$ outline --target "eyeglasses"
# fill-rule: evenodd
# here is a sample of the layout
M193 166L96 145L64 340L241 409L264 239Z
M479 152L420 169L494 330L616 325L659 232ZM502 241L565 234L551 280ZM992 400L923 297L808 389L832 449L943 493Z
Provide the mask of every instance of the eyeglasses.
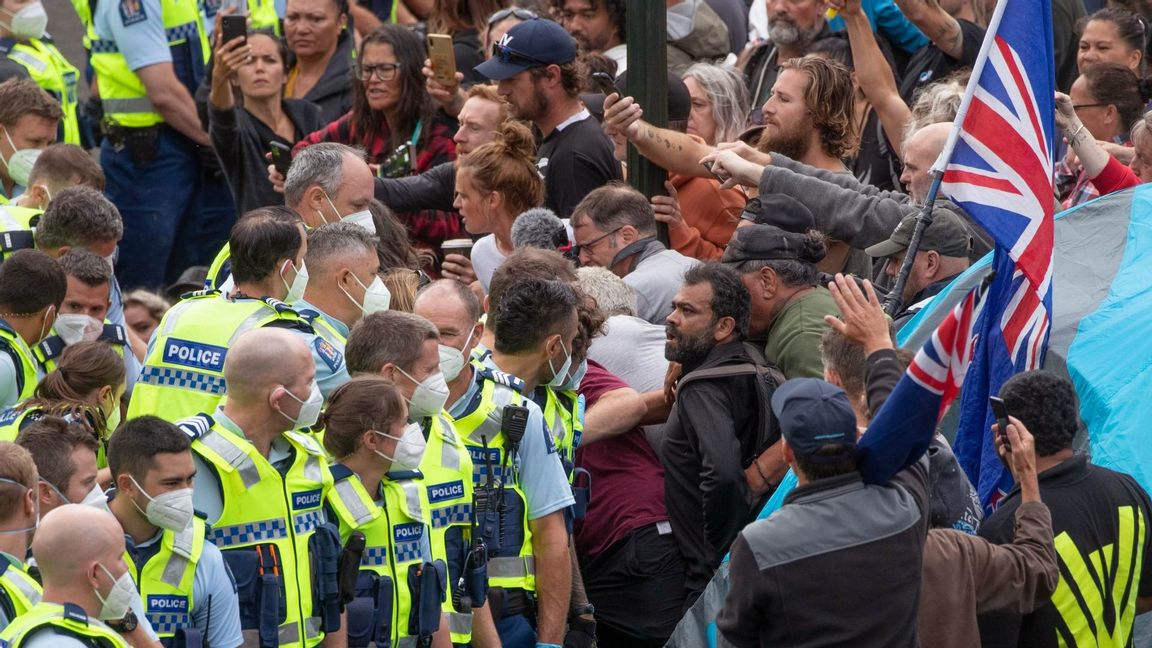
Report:
M1073 104L1073 110L1079 110L1083 108L1100 107L1106 107L1112 104L1106 103L1092 103L1090 104L1078 104L1080 105Z
M551 63L519 53L500 43L493 43L492 48L492 58L496 59L503 63L510 64L522 64L526 62L538 66L544 66L551 65Z
M571 249L574 256L578 258L582 250L589 250L599 242L616 233L623 227L619 227L598 237L584 244L573 244Z
M385 82L393 80L396 76L398 70L401 66L397 63L388 63L376 65L365 65L359 66L359 76L362 82L368 82L374 76L380 80Z
M492 14L489 18L487 22L489 28L510 17L514 17L522 21L532 20L538 18L537 14L529 10L514 7L502 9Z

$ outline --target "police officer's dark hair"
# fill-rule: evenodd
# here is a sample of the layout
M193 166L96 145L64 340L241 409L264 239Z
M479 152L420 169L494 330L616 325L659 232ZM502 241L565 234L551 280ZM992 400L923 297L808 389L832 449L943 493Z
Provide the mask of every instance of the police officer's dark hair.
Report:
M76 145L64 143L55 143L45 148L37 158L29 174L29 184L46 184L54 191L67 186L85 186L102 192L105 186L105 176L99 164L87 151Z
M449 292L462 303L469 320L473 322L478 322L483 313L481 303L469 286L462 282L450 279L442 279L431 282L417 291L417 302L427 293L434 291L438 293L442 290Z
M568 283L576 282L576 274L574 265L557 251L537 248L521 248L516 250L495 270L489 283L488 300L488 311L493 311L502 300L505 292L509 286L518 281L531 278L556 280ZM493 324L490 320L489 325Z
M112 270L103 258L87 249L78 247L74 247L60 257L57 261L68 277L73 277L89 287L96 287L102 284L110 284L112 277Z
M390 363L410 374L421 353L423 344L427 340L439 340L438 330L428 321L414 314L389 310L365 316L353 326L345 348L345 357L349 374L377 374L384 365Z
M154 457L159 454L175 454L189 451L191 443L188 436L173 424L155 416L142 416L125 421L108 442L107 461L114 481L121 475L125 473L135 478L141 485L148 471L154 467Z
M64 271L56 261L41 251L32 249L23 249L12 253L0 266L0 318L34 315L51 306L58 308L63 301L67 291L67 279Z
M591 191L573 210L572 219L574 224L585 219L601 231L610 232L626 225L632 225L641 236L653 236L656 231L656 222L654 212L648 199L641 193L633 188L618 182L614 182Z
M86 448L96 453L100 445L89 429L56 416L44 416L22 430L15 443L29 451L35 461L40 478L52 485L62 492L66 492L69 483L76 471L76 466L72 459L72 453L79 447Z
M43 249L55 249L63 246L84 247L96 244L119 241L123 235L123 224L119 211L100 191L87 186L73 186L60 191L52 200L36 227L35 238L37 247Z
M684 274L683 285L690 286L706 283L711 286L713 293L711 301L712 319L713 324L723 317L732 317L735 323L733 335L736 340L744 340L748 334L750 319L750 294L735 270L724 264L718 263L707 263L693 266Z
M300 217L293 211L285 207L273 206L248 211L232 228L229 239L233 279L237 283L260 282L278 270L277 263L285 259L296 259L303 243L300 228Z
M60 120L64 116L60 103L34 81L28 79L12 78L0 84L0 124L9 127L14 127L19 119L26 115L33 115L51 120Z
M565 334L577 304L577 294L570 284L559 281L533 278L521 280L510 285L504 293L499 303L495 305L492 319L496 351L508 354L518 354L536 350L547 337L558 333Z
M759 272L766 267L772 268L780 281L788 288L817 286L819 275L816 264L826 256L827 247L824 235L816 230L810 230L804 235L787 235L798 244L798 259L759 259L744 261L734 267L742 275Z
M330 395L328 403L318 422L324 431L323 442L330 455L339 460L351 455L359 448L364 431L372 430L389 434L392 426L404 417L403 398L400 391L392 381L378 376L357 376L343 384Z
M34 393L35 399L45 403L63 401L84 402L92 392L104 387L112 387L114 391L125 383L126 373L125 364L109 342L102 340L76 342L65 347L54 370L47 373L37 386Z
M999 394L1009 415L1019 419L1028 429L1034 438L1035 449L1037 457L1046 457L1072 447L1078 427L1079 415L1078 399L1073 384L1066 378L1045 370L1035 370L1017 374L1004 383Z

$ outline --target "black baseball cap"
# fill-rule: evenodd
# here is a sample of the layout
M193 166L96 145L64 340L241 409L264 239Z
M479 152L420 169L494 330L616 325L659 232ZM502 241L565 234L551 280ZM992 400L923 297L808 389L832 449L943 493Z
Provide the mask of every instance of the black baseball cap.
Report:
M736 229L721 258L721 262L727 264L736 264L754 260L776 260L799 259L809 263L817 263L820 259L811 258L811 251L808 258L801 258L801 251L805 246L805 235L786 231L772 225L751 225Z
M778 193L767 193L750 199L746 205L740 218L759 224L773 225L789 232L802 233L815 228L815 219L809 208L801 202L790 196Z
M555 64L562 65L576 59L577 51L576 41L558 24L548 19L536 18L515 25L494 45L492 58L476 66L474 70L492 81L506 80L528 69Z
M771 400L771 407L780 425L783 436L796 456L807 459L814 459L817 452L830 445L842 447L846 453L855 452L857 435L856 419L848 398L843 390L822 380L811 378L797 378L785 382L775 390Z
M940 200L935 203L932 214L932 223L923 231L919 250L924 251L937 251L941 256L967 258L972 248L972 235L959 212L959 207L949 201ZM919 216L919 212L905 216L889 238L865 249L866 254L875 258L888 257L902 252L908 248Z

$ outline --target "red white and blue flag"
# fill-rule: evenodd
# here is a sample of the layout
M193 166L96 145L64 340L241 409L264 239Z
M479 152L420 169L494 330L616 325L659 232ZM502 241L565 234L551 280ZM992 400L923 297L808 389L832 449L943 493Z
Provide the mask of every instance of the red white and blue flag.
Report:
M994 418L988 406L988 396L997 394L1003 383L1016 372L1040 368L1045 352L1052 314L1054 75L1050 0L999 0L990 24L952 132L935 168L943 171L940 191L958 204L995 239L994 278L977 306L979 288L956 307L913 361L906 376L873 423L890 426L913 411L897 399L913 387L933 394L940 404L932 413L939 417L964 385L955 452L987 508L991 509L1012 485L1012 479L997 457L990 428Z

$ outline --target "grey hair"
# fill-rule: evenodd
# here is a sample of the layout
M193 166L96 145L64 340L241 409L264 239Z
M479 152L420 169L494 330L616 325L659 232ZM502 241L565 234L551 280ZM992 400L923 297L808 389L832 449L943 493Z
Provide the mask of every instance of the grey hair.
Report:
M716 128L715 138L716 142L734 142L745 129L750 108L750 98L747 86L732 67L705 63L695 63L686 70L682 78L691 77L700 85L711 101Z
M365 153L363 149L333 142L325 142L305 147L293 159L284 183L285 204L292 207L299 205L303 201L305 190L316 184L331 198L335 196L341 186L344 157L350 155L361 160L365 160Z
M83 247L94 244L120 240L123 235L123 224L119 211L101 192L86 186L75 186L60 191L51 202L37 225L34 238L38 247L42 249L55 249L66 245Z
M306 264L319 272L324 269L333 261L338 263L357 253L370 252L375 255L378 237L370 233L360 225L346 222L338 222L311 229L308 233L307 240L308 244L305 260Z
M926 126L937 123L954 121L965 90L966 79L955 74L938 82L925 86L916 93L911 108L911 116L905 127L903 141L907 142L916 132Z
M607 317L618 315L636 316L637 306L637 297L634 289L615 274L606 268L600 267L582 267L577 270L577 283L582 292L596 301L598 309Z

